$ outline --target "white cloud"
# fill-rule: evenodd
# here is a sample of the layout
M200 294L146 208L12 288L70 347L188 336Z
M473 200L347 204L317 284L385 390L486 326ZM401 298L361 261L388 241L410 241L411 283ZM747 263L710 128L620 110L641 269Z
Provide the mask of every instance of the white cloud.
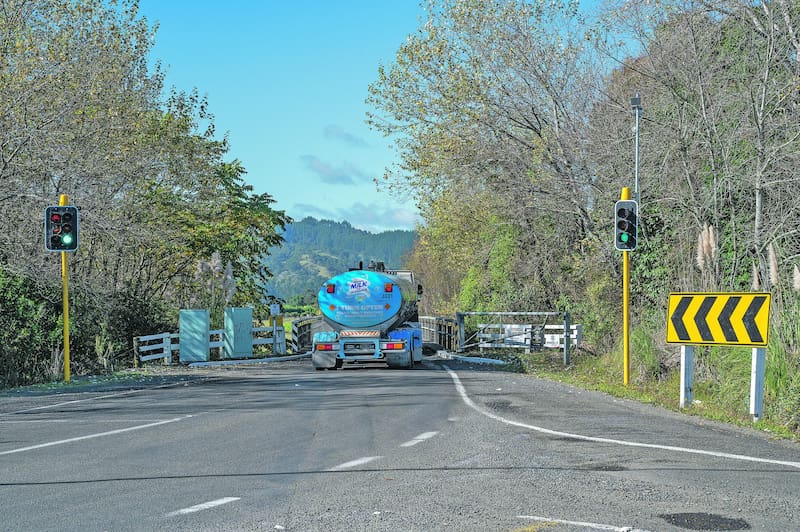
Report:
M297 220L310 216L319 219L330 219L336 221L348 221L353 227L374 233L398 229L413 230L422 220L417 210L405 204L394 204L374 203L366 204L358 202L346 208L338 207L322 208L307 204L296 204L289 214Z
M360 147L369 147L369 144L364 139L346 131L341 126L335 125L329 125L324 128L324 138L331 140L336 140L341 141L351 146Z
M351 163L346 162L337 167L330 164L312 155L305 155L300 157L308 169L318 176L322 182L335 185L354 185L370 181L371 177L363 171Z

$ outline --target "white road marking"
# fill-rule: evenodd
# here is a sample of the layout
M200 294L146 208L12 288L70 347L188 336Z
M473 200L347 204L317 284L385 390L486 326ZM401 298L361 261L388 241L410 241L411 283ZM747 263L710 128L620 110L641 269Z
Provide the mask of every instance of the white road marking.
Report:
M184 515L208 509L240 500L240 497L226 497L220 499L196 505L172 512L166 515L166 517L172 517L180 515Z
M359 466L384 457L380 456L373 456L371 457L365 457L344 463L329 469L328 471L338 471Z
M23 424L46 423L69 423L73 424L80 423L89 423L93 424L98 423L117 423L115 424L137 422L146 423L156 421L156 419L151 418L147 419L96 419L86 420L64 419L34 419L12 420L4 420L0 419L0 425L5 424Z
M400 445L402 447L410 447L422 442L433 437L438 434L438 431L431 432L427 432L419 435L413 439L406 442Z
M181 381L176 383L169 383L151 387L132 390L99 396L89 397L90 398L79 399L52 404L4 413L0 412L0 416L4 416L30 412L46 409L55 408L61 406L83 402L129 395L155 389L161 389L173 387L183 384L183 386L187 386L190 384L185 381Z
M4 413L0 413L0 415L11 415L30 412L58 407L71 404L108 398L123 396L141 392L145 389L138 389L136 390L131 390L123 392L87 398L61 402L58 403L41 406L10 412Z
M520 427L550 435L580 440L625 446L655 449L716 457L744 461L785 466L800 469L800 462L777 460L737 454L674 446L644 443L589 436L553 430L506 419L480 407L470 399L457 374L449 368L444 367L453 380L456 388L465 403L474 410L488 417L509 425Z
M20 448L0 452L0 456L24 452L53 446L91 439L108 436L154 427L188 419L194 417L194 415L188 415L180 417L131 427L104 432L92 434L61 440Z
M519 515L518 519L524 519L550 523L563 524L598 530L603 530L615 532L649 532L644 530L627 527L618 527L611 525L602 524L587 522L581 522L557 519L547 517Z

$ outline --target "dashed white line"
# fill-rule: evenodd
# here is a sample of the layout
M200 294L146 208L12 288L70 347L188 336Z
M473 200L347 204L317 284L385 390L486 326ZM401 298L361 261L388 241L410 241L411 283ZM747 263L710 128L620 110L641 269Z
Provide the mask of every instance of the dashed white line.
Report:
M547 517L519 515L518 518L543 522L576 526L598 530L602 530L616 532L648 532L644 530L627 527L619 527L611 525L587 522L583 522L564 520Z
M212 508L240 500L240 497L227 497L196 505L169 513L165 516L172 517L180 515L184 515Z
M370 457L365 457L354 460L341 464L329 469L328 471L339 471L359 466L373 461L384 457L380 456L372 456Z
M433 431L431 432L426 432L419 435L413 439L401 444L400 447L410 447L422 442L435 436L438 434L438 431Z
M644 443L589 436L548 429L507 419L482 408L473 402L469 397L457 374L449 368L444 367L453 380L456 388L462 399L470 408L488 417L509 425L524 428L545 434L580 440L624 446L655 449L693 454L760 463L786 466L800 469L800 462L778 460L699 449L665 445Z
M194 417L192 414L184 416L157 422L104 432L44 443L0 452L0 456L24 452L53 446L91 439L119 434L158 426L180 421Z

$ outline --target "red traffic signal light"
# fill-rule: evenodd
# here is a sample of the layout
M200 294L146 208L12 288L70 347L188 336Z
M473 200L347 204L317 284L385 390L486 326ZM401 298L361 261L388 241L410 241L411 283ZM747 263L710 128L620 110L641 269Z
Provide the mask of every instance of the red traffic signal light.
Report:
M49 251L75 251L78 246L78 225L79 219L77 206L47 206L45 212L45 248Z

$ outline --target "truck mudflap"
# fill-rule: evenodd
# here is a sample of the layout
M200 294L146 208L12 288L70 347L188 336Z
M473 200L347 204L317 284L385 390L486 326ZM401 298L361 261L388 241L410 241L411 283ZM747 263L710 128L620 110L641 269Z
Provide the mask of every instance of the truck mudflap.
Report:
M316 370L333 369L341 366L341 360L337 359L338 342L339 338L337 333L328 331L314 333L313 341L312 356L312 365Z

